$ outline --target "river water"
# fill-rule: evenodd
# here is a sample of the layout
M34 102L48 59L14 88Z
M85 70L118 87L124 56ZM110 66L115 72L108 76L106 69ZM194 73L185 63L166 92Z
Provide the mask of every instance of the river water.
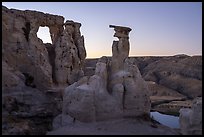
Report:
M162 124L172 128L179 128L179 117L177 116L162 114L161 113L154 111L156 112L152 112L150 113L151 117L152 117L157 121Z

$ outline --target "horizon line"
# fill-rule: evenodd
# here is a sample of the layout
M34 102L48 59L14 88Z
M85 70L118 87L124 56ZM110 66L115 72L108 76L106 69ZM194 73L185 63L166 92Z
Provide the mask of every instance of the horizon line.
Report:
M202 56L202 54L196 54L192 55L184 54L177 54L173 55L131 55L127 57L164 57L177 56L182 55L191 57L196 56ZM87 57L84 59L97 59L103 57L103 56L99 57ZM113 57L111 56L104 56L107 57Z

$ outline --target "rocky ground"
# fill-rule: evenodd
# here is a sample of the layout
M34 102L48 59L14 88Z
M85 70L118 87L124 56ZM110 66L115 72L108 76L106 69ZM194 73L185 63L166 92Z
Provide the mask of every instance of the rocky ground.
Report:
M79 123L71 124L67 126L63 127L47 133L47 135L180 135L179 130L173 129L170 128L159 124L159 123L156 122L138 119L120 119L116 120L113 120L100 122L88 123Z

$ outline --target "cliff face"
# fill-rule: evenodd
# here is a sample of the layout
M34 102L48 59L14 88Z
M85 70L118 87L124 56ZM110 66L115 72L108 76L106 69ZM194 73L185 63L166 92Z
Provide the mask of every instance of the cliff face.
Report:
M67 86L77 81L83 74L83 66L86 55L84 44L84 39L80 32L81 24L73 21L68 21L64 22L64 17L56 15L47 14L42 12L26 10L24 11L13 9L9 9L3 6L2 7L2 81L3 119L3 123L10 123L10 126L3 124L4 128L2 130L6 134L25 134L29 133L36 134L42 134L38 128L47 128L52 117L57 115L61 111L60 102L61 99L60 92L55 92L58 88ZM49 27L52 44L42 42L42 40L37 37L37 32L40 26L45 26ZM11 126L11 122L7 122L11 117L14 121L15 125L19 124L18 126ZM45 127L35 125L39 123ZM45 117L50 120L44 121ZM24 130L22 124L26 126ZM18 128L20 124L22 128Z

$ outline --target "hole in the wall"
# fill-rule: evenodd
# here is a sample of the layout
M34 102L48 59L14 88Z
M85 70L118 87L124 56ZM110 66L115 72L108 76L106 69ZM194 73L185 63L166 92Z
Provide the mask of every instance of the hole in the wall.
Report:
M26 86L29 86L33 88L36 88L36 85L34 83L34 77L27 73L23 73L23 74L25 77L26 78L25 83Z
M40 26L37 33L37 37L41 39L43 42L44 43L51 43L52 44L51 36L50 35L49 28L47 27L42 27Z

